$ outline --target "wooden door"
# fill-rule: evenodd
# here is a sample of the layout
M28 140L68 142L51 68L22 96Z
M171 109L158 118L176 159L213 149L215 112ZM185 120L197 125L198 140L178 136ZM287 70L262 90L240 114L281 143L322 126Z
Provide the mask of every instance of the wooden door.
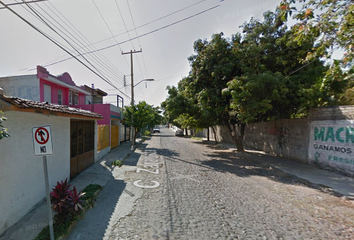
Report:
M94 163L94 121L89 121L71 120L71 128L70 126L71 137L70 141L71 149L70 156L71 154L70 165L70 174L71 178L77 175L89 166Z

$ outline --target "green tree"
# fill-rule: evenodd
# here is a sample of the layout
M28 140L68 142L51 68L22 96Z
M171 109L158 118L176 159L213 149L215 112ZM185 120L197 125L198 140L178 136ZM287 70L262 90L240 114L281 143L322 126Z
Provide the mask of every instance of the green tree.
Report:
M236 146L238 151L243 151L243 138L246 125L253 122L279 118L287 118L305 115L310 107L317 106L328 100L323 93L334 92L335 88L333 84L323 84L324 73L327 69L318 57L313 59L310 67L303 60L316 40L314 36L304 40L301 45L293 41L293 29L288 30L285 25L277 24L277 14L270 12L265 12L263 21L252 19L242 26L242 33L234 34L231 39L225 38L222 33L213 35L210 41L198 39L194 44L195 54L189 57L191 68L190 75L180 81L177 88L173 87L169 89L169 97L166 101L164 107L169 110L170 117L177 120L179 124L184 126L193 124L206 127L218 125L226 126Z
M4 112L0 111L0 140L4 138L7 138L11 136L8 133L7 127L6 129L3 125L3 123L4 121L8 119L4 116L3 117L3 113Z
M350 0L283 0L277 9L278 17L277 21L278 25L286 24L290 16L296 21L292 28L293 36L291 41L301 45L310 38L315 38L311 47L308 49L307 54L302 61L310 63L316 58L321 57L327 60L331 67L329 68L323 81L321 90L328 93L323 100L326 105L334 105L338 103L343 103L343 99L350 99L350 97L343 96L343 91L350 95L350 93L354 89L348 90L346 89L354 87L350 85L354 78L354 63L354 2ZM344 54L339 55L340 51Z
M283 118L288 118L306 114L309 107L317 105L320 98L318 91L323 73L326 69L318 58L314 60L311 68L301 61L306 56L308 48L312 45L314 38L309 38L300 45L288 43L293 33L284 26L276 24L277 18L277 14L270 12L265 12L263 22L252 19L243 25L243 34L237 34L233 36L233 49L240 72L233 80L229 81L227 88L223 89L223 94L232 98L230 102L231 111L230 112L239 128L232 124L228 126L233 135L239 152L243 150L242 140L243 138L245 125L251 123L272 119Z
M158 107L155 107L146 103L145 101L141 101L137 104L133 106L135 107L130 106L126 106L125 109L124 115L126 119L126 121L128 125L132 125L131 121L132 113L134 118L133 121L133 126L135 130L134 134L134 138L133 140L135 144L135 142L138 131L139 132L143 129L147 129L151 130L155 125L160 124L162 120L162 116L160 114L161 112Z
M211 127L217 125L224 125L233 124L234 117L230 113L230 97L222 94L222 90L227 87L227 83L239 72L239 68L235 62L235 58L232 52L232 46L229 39L225 38L223 33L213 35L210 41L200 39L194 42L194 48L195 54L188 58L192 68L188 79L185 84L186 85L185 89L191 99L194 99L194 103L198 108L196 118L202 127Z

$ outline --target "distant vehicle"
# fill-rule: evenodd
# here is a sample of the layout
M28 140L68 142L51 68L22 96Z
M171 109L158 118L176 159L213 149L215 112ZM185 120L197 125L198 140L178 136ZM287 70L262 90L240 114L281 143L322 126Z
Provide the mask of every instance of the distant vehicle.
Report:
M160 133L160 128L157 126L156 125L153 129L153 133Z
M184 134L183 130L179 129L177 129L175 133L175 136L184 136Z

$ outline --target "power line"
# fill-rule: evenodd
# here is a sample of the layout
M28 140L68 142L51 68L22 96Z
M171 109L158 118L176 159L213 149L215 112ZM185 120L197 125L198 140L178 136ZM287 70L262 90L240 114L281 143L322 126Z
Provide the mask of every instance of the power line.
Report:
M32 0L34 1L21 2L23 3L18 2L14 3L10 3L6 4L7 6L20 5L29 3L33 3L47 1L49 0ZM6 7L0 7L0 9L6 9Z
M127 32L127 27L122 14L118 4L117 0L115 0L116 6L123 22L123 24L125 28L126 32L123 34L127 33L128 34L128 38L131 39L129 32L128 30ZM133 49L135 49L135 48L133 44L132 40L129 40L131 43Z
M97 71L102 75L102 74L87 58L81 54L79 50L68 40L60 34L50 25L48 24L50 23L53 25L50 21L31 6L27 4L26 4L29 9L37 16L38 16L41 21L49 28L61 38L81 56L79 57L81 57ZM58 30L61 31L65 36L69 37L59 29ZM110 80L107 79L107 82L108 80L111 84ZM70 37L68 38L71 40L72 40ZM45 21L47 20L48 22ZM23 1L25 0L21 0Z
M137 27L133 29L127 30L127 28L126 27L126 32L118 34L112 37L117 37L128 33L135 30L146 26L163 19L168 17L185 10L196 5L208 0L202 0L198 2L190 5L188 6L173 12L156 19L144 24ZM110 38L104 39L94 43L95 44L97 44L108 40L112 38L111 36ZM130 36L129 37L130 39Z
M115 88L124 95L130 98L130 97L118 89L118 88L108 81L103 77L92 69L70 52L62 46L62 45L42 31L35 26L19 14L5 4L1 1L0 2L1 6L2 5L11 12L18 17L27 24L38 32L56 45L64 51L66 52L74 58L92 72L104 81L110 85Z
M53 4L49 2L49 3L66 21L79 33L79 37L81 34L82 38L80 39L83 39L88 46L86 47L93 46L93 45L77 28L61 13ZM118 71L118 77L119 75L121 79L122 72L120 72L118 68L107 59L104 55L100 53L100 55L111 67L110 69L117 74ZM73 31L70 27L69 25L69 28ZM53 12L52 9L51 11ZM95 48L94 46L93 48Z
M127 40L122 41L116 44L110 45L96 50L83 53L83 55L95 53L96 52L105 50L128 42L136 39L139 37L143 37L147 36L164 29L168 28L177 24L185 21L202 14L212 10L220 6L221 5L217 5L212 7L197 13L190 16L174 22L164 26L148 32L132 38ZM59 61L55 62L49 65L53 65L72 59L72 57L68 57L70 58L63 59Z
M116 5L119 13L123 22L123 24L125 28L127 35L128 33L128 38L131 39L129 32L127 28L127 26L124 20L124 18L121 11L119 6L117 0L115 0ZM141 70L140 63L137 58L139 68L142 74L143 74ZM132 39L130 42L132 46L133 49L135 49ZM118 44L117 41L116 43ZM140 47L141 49L141 44ZM128 5L129 7L129 4Z
M92 45L79 30L62 14L50 3L51 5L66 21L63 20L58 14L45 4L48 9L53 13L49 14L46 10L37 5L40 9L44 12L60 26L65 31L61 30L57 25L56 28L78 45L80 49L85 49L92 50L87 47L86 48L84 43L83 43L78 39L79 38L85 42L85 43L89 42L89 46L93 46ZM94 62L98 63L102 68L109 72L112 77L113 75L113 79L117 79L122 78L120 72L119 74L113 69L109 65L113 66L114 69L116 67L104 56L100 53L98 53L99 57L95 54L91 57ZM37 11L36 10L37 15L30 11L26 8L24 9L41 21L48 26L48 23L47 23L42 19L38 16L39 12ZM52 16L53 14L59 19L59 21L63 23L74 33L79 37L77 38L75 35L74 35L66 28L61 24L53 17ZM66 34L66 32L69 34L79 42L79 44ZM76 32L70 26L70 25L77 30L76 31ZM36 70L34 69L36 68L32 69L27 70L29 71ZM49 21L51 24L55 26L52 22ZM46 18L41 14L46 20L48 18ZM102 60L102 58L106 60L106 61ZM46 68L49 65L45 65ZM118 72L120 71L117 68ZM79 34L77 34L78 31ZM95 49L94 46L93 49Z
M30 6L26 4L27 6L32 12L30 12L31 14L35 16L50 29L56 33L58 35L77 52L79 53L81 57L87 61L90 65L98 71L98 69L89 61L83 56L81 54L71 43L57 32L53 27L49 25L50 24L43 19L45 19L51 23L52 25L53 23L51 22L45 17L36 10ZM58 28L58 30L62 32L66 37L67 35ZM72 40L70 37L69 38Z
M151 24L158 21L168 17L185 10L201 3L206 1L208 0L202 0L200 1L195 3L187 6L183 8L168 14L149 22L139 26L135 28L136 29L138 29ZM126 30L126 32L115 35L112 37L98 41L99 42L92 43L89 45L94 45L108 40L114 38L128 33L128 36L130 40L129 32L133 31L134 29ZM68 60L72 58L67 58L61 60L44 65L46 67L54 65ZM118 4L115 0L119 13L120 11ZM35 70L35 68L27 70L30 71ZM118 43L118 45L122 44L123 43ZM50 2L49 3L55 8ZM125 23L124 20L123 18L123 23ZM122 16L120 12L121 18ZM123 42L124 43L128 41ZM140 37L142 36L141 34Z
M92 0L92 1L100 15L109 31L111 34L115 42L118 43L116 39L113 34L113 33L107 23L104 17L96 4L94 0ZM129 64L127 60L126 61L126 62L129 67ZM122 49L120 47L119 45L120 51L122 51ZM121 73L122 75L124 74L122 73Z
M61 30L60 29L60 28L56 26L58 30L59 30L72 41L76 43L80 48L81 49L88 49L88 47L85 47L85 45L81 40L85 41L85 38L79 30L64 16L52 5L56 10L57 11L64 17L65 21L59 16L51 9L47 6L47 8L59 18L61 22L62 22L74 33L79 37L77 37L74 35L69 31L61 24L46 11L42 8L40 6L40 9L44 12L60 26L65 31ZM110 62L106 59L106 63L99 57L95 55L92 56L92 60L102 67L102 69L106 69L114 79L120 77L120 75L116 73L113 69L108 66ZM66 34L66 32L76 40L78 42L76 42ZM76 29L76 32L70 27L70 25L72 26ZM69 24L71 25L66 24L66 20ZM100 56L104 56L100 53L99 54ZM79 36L80 33L83 37ZM54 25L53 23L50 24ZM77 31L79 34L76 33Z
M127 3L130 14L132 21L133 25L136 35L137 37L138 35L138 33L136 28L134 19L132 13L130 6L129 1L127 0ZM147 73L147 72L144 56L142 52L143 63L145 68L146 75ZM139 38L137 38L139 45L140 49L142 49L141 43ZM138 64L141 72L144 77L143 70L142 72L141 67L139 62L138 60Z

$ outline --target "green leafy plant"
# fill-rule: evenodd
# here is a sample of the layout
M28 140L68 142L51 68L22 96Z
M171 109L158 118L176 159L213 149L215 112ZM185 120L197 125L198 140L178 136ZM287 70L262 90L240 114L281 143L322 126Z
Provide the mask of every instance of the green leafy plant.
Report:
M121 167L123 164L124 163L120 160L116 160L112 162L112 165Z
M94 195L97 191L103 189L101 188L103 187L98 184L91 184L89 185L83 189L83 191L85 194L83 197L84 200L93 199L94 199L95 196Z

